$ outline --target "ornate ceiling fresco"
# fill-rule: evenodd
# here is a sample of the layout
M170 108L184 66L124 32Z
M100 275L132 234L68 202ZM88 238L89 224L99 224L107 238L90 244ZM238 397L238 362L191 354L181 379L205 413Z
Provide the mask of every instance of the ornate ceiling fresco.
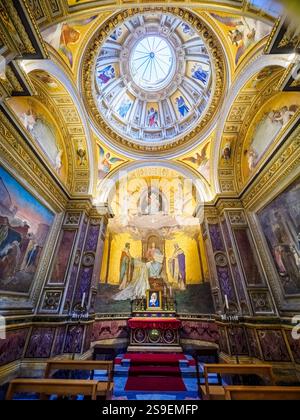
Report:
M17 98L6 102L17 118L31 128L28 122L34 111L39 122L39 111L32 106L36 101L50 112L55 140L50 148L43 143L39 145L39 151L56 177L74 194L96 194L103 179L112 177L120 170L141 160L146 165L156 161L177 164L197 175L209 191L207 196L212 198L219 193L237 194L252 178L254 173L269 157L298 120L297 81L291 80L291 73L295 65L293 52L298 48L296 29L283 19L276 21L283 9L277 2L256 0L237 1L229 5L222 2L190 2L162 5L131 3L121 0L118 4L85 0L58 0L51 2L39 0L26 2L28 12L40 30L37 53L40 58L51 58L40 62L42 74L38 74L39 64L34 55L30 61L30 48L19 27L19 44L28 47L27 58L7 68L7 79L0 81L2 92L34 95L25 101ZM272 135L264 145L257 144L257 138L271 130ZM288 110L282 108L283 99L288 98ZM36 125L30 134L32 143L35 139ZM56 80L61 89L56 89L50 79ZM23 77L16 78L13 71L18 71ZM51 137L50 123L46 133ZM283 91L292 91L288 97ZM27 109L22 105L28 100Z
M220 42L215 34L203 20L190 12L170 8L168 13L154 12L140 13L138 9L130 11L131 17L126 13L117 13L97 29L84 54L81 75L83 96L90 116L96 128L103 137L127 151L138 151L150 154L172 151L176 148L198 141L200 136L211 130L226 91L228 80L226 69L226 59Z
M148 13L127 19L123 24L117 27L104 43L96 60L94 98L103 119L107 121L110 126L121 135L138 144L157 147L170 143L186 133L201 121L207 110L214 88L215 82L212 75L212 66L208 50L200 36L182 19L170 14L154 13Z

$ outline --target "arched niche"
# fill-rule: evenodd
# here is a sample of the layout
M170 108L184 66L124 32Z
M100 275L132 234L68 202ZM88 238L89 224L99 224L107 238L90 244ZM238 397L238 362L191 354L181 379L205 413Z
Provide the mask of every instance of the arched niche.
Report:
M262 55L248 65L235 81L230 89L226 103L222 111L216 131L214 160L213 164L214 172L215 188L217 193L237 193L242 187L241 175L237 167L240 161L239 155L241 151L240 141L243 136L241 132L245 127L245 123L250 124L256 113L269 98L276 93L278 84L281 76L290 63L289 57L285 55L271 56Z
M62 124L65 128L65 138L73 161L68 163L71 170L71 184L70 189L73 194L92 194L96 177L95 146L92 138L89 124L76 88L71 80L61 67L56 62L56 60L50 61L27 61L22 63L26 72L39 84L43 91L45 96L48 96L61 120ZM47 79L58 83L60 87L59 91L52 87L47 85Z

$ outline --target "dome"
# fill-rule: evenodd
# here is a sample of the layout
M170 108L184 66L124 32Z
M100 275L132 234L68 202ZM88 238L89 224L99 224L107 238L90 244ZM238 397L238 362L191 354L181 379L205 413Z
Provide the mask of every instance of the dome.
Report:
M95 86L94 93L98 109L102 117L110 127L121 135L138 143L150 143L172 142L178 137L186 133L195 126L206 112L212 93L213 80L211 59L207 48L203 40L185 21L178 17L170 14L156 13L144 13L138 16L129 18L116 28L113 32L105 41L99 53L95 67Z
M130 15L121 12L115 15L96 31L88 44L83 57L82 76L82 91L90 117L96 130L107 144L115 144L131 155L134 151L153 152L169 151L172 153L179 148L190 147L192 143L204 140L217 122L217 113L220 108L227 86L227 72L222 47L215 33L205 21L190 12L184 14L175 8L169 8L167 14L160 11L139 11Z

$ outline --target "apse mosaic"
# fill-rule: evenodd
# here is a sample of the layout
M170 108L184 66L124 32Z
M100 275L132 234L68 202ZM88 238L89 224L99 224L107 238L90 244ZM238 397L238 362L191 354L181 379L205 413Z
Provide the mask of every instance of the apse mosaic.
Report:
M235 65L238 65L245 54L261 40L265 37L269 35L273 27L258 20L240 16L236 16L220 13L211 13L211 16L225 29L229 41L232 47L232 51L234 55Z
M0 193L1 197L0 210L0 290L4 292L17 293L28 293L30 290L51 227L54 219L54 214L50 211L38 201L13 178L4 168L0 167Z
M102 312L130 312L131 301L146 296L147 291L154 288L177 296L180 307L177 309L181 312L199 312L199 299L201 299L202 285L208 275L208 271L200 227L199 219L192 217L197 200L194 186L187 192L182 202L181 195L185 180L175 171L169 169L148 167L139 169L131 173L126 184L126 196L124 201L120 195L124 188L121 181L114 194L111 198L111 205L115 216L109 224L104 250L97 305L97 311Z
M22 124L27 131L46 157L53 168L63 181L66 181L67 177L66 155L59 130L53 118L44 105L34 98L12 98L7 102L19 118ZM47 79L53 89L56 88L56 82L52 79ZM41 77L47 77L42 73L37 75Z
M261 211L257 214L277 271L280 285L286 296L291 295L300 295L300 209L299 205L300 201L300 181L298 178L287 190L282 193Z
M95 98L99 111L112 128L120 134L137 142L152 144L159 142L172 141L192 128L204 115L209 103L212 92L213 78L211 59L205 44L198 34L185 22L179 18L170 14L153 13L145 13L128 19L108 36L98 55L95 70Z

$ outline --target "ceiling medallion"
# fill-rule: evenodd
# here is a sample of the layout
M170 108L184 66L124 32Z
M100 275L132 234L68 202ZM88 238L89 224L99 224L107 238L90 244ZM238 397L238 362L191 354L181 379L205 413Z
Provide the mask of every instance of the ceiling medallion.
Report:
M133 9L115 14L99 28L84 53L82 72L82 92L90 117L106 139L131 151L158 152L172 150L176 147L189 145L194 141L212 124L220 105L226 86L225 63L220 43L209 27L198 16L182 9L169 8L165 10L160 9L150 10Z

